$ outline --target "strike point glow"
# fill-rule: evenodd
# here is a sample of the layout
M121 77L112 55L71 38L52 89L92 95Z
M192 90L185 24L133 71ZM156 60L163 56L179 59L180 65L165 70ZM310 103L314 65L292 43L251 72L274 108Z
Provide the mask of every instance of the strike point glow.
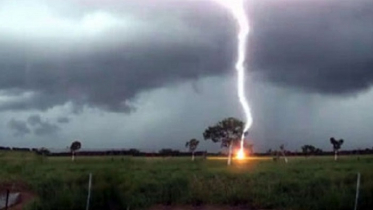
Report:
M237 38L238 36L238 45L237 49L238 51L237 60L235 66L237 73L238 80L237 83L237 88L239 100L243 108L246 118L246 122L243 133L245 133L249 130L253 122L250 107L245 95L245 70L244 66L246 55L246 50L247 38L249 34L250 30L249 21L244 8L244 0L214 0L229 9L236 20L239 28ZM237 158L242 159L244 158L244 134L243 134L241 138L241 147L237 155Z

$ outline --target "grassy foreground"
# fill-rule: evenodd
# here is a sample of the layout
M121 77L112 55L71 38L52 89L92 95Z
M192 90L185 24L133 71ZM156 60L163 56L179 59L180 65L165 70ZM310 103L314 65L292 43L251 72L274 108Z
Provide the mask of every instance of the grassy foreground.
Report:
M373 156L357 157L341 157L338 162L334 162L332 157L290 158L288 164L273 161L269 158L235 161L231 167L226 167L226 160L210 158L206 160L198 159L192 163L189 158L142 158L120 157L77 157L77 161L73 164L68 157L53 157L44 159L31 153L0 152L0 183L22 182L28 184L33 192L37 194L37 200L26 207L30 210L42 210L61 209L80 210L85 209L87 196L88 174L93 173L93 182L90 209L145 209L156 204L171 205L202 205L206 204L221 205L240 205L256 209L283 209L312 210L353 209L354 204L357 172L362 173L360 196L358 209L373 209Z

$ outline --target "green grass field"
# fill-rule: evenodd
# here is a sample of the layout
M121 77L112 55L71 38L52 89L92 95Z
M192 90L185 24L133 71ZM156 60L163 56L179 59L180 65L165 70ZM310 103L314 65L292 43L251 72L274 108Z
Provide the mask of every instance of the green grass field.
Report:
M339 161L335 162L332 157L290 158L288 165L281 161L275 162L270 158L263 158L241 161L235 160L232 166L227 167L226 160L217 158L197 159L193 162L188 158L143 158L121 157L77 157L76 163L72 163L69 157L55 157L43 158L30 153L0 152L0 183L26 183L38 198L25 208L32 210L67 209L76 210L85 209L87 195L88 173L93 173L93 183L90 209L146 209L157 204L185 206L195 205L242 206L246 208L261 209L324 210L342 209L351 210L354 206L357 172L362 172L359 204L358 209L373 209L373 156L361 156L341 157Z

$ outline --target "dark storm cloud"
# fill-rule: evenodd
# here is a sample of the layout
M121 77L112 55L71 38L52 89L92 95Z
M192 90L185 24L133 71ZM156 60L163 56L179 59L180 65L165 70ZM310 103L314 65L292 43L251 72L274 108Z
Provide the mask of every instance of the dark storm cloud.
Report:
M118 50L111 52L100 53L83 58L77 59L72 59L64 63L61 71L55 70L57 64L51 62L42 64L34 64L29 71L29 75L25 75L24 67L20 65L9 69L4 68L0 69L1 74L5 76L0 78L0 85L3 90L12 89L26 90L35 92L30 97L8 102L0 105L0 109L20 109L35 108L43 110L69 102L78 105L84 104L113 111L130 111L131 107L127 103L129 99L133 98L138 92L162 86L168 83L180 81L187 79L194 79L200 76L206 76L215 73L222 72L222 68L227 68L229 62L224 59L215 59L223 56L219 55L221 51L210 48L201 48L197 46L174 46L174 49L158 49L162 46L158 47L149 51L145 49L135 57L125 50ZM211 60L203 61L206 55L210 55L207 57L216 57ZM215 69L215 72L209 72L209 68Z
M266 78L279 85L290 86L313 92L333 94L355 93L368 88L373 84L373 1L366 0L350 1L289 1L270 1L271 7L259 6L257 11L253 10L254 32L251 41L253 48L252 56L255 67Z
M59 117L58 119L57 117L57 122L60 123L61 123L65 124L70 122L70 119L67 117Z
M23 136L30 133L31 132L27 125L28 124L24 121L22 121L13 119L8 122L8 127L13 131L13 135L16 136Z
M174 1L166 1L155 5L147 1L128 1L132 11L124 10L126 3L110 0L110 5L119 5L116 10L101 3L79 5L90 11L101 7L103 11L116 15L129 13L138 20L148 24L137 30L136 25L128 30L119 27L112 29L111 34L104 34L100 40L89 40L79 39L72 41L65 37L55 40L44 39L15 41L6 37L0 40L0 90L14 97L0 104L0 110L20 110L33 109L44 110L70 102L77 112L85 106L120 112L128 112L134 109L130 102L138 93L170 84L212 75L231 73L235 54L235 25L229 14L211 1L186 1L182 3ZM367 0L351 1L295 1L291 0L275 1L264 0L253 3L248 10L252 19L253 30L249 45L249 64L252 71L256 71L265 79L275 83L309 91L324 93L348 93L361 91L371 86L373 79L372 63L373 57L373 2ZM67 18L71 20L70 13Z
M33 129L33 133L36 135L42 136L43 135L48 135L56 133L60 128L56 125L47 121L48 120L41 120L43 119L39 116L41 115L32 115L28 117L27 122ZM68 118L64 119L66 118L62 119L62 120L66 120Z
M48 135L54 134L58 132L60 129L57 125L46 122L42 122L41 124L34 129L34 134L39 136Z
M33 109L46 110L55 106L71 102L76 110L84 106L89 106L111 111L128 112L134 109L130 104L130 100L134 98L137 93L170 84L211 75L220 74L229 68L233 56L234 48L228 32L224 30L220 32L212 30L219 24L204 25L197 22L201 21L190 17L183 17L173 25L168 25L162 10L153 12L159 16L154 23L161 25L154 31L149 31L146 35L138 34L140 40L136 40L130 43L119 41L125 33L118 28L118 36L105 38L115 39L119 43L115 46L103 46L99 44L84 44L77 46L73 46L68 50L71 54L48 55L43 48L43 55L53 57L40 59L37 54L31 54L25 55L25 51L33 51L22 45L9 46L0 51L0 68L0 89L7 91L19 91L19 97L0 104L0 110L16 110ZM195 4L195 7L190 7L188 11L192 13L202 9L201 5ZM219 16L224 19L225 15L216 14L202 18L206 20ZM178 30L185 31L191 35L179 34ZM27 97L21 97L26 90L30 93ZM205 33L199 33L204 29L209 30ZM201 37L192 34L196 33L201 34ZM150 26L153 21L149 18ZM187 38L181 40L182 36ZM105 45L105 39L102 43Z
M32 126L40 125L42 122L41 117L38 115L31 115L27 120L28 123Z

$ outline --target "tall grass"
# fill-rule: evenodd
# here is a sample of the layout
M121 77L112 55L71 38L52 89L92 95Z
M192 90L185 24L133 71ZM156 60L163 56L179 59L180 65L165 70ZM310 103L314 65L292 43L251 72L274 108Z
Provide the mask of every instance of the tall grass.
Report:
M3 155L0 159L0 179L10 181L21 180L29 184L39 198L27 208L31 210L71 209L76 210L85 209L88 185L88 173L93 172L93 183L90 209L145 209L155 204L172 205L202 205L206 204L223 205L237 205L255 208L278 209L331 210L352 209L354 204L356 180L356 174L359 170L362 175L359 209L373 209L373 157L369 156L359 159L352 157L342 157L337 163L330 158L291 158L289 164L267 160L255 160L243 162L236 162L232 167L227 167L224 160L197 160L192 162L187 158L162 159L117 157L78 158L74 164L67 158L48 158L42 161L36 157L7 157Z

